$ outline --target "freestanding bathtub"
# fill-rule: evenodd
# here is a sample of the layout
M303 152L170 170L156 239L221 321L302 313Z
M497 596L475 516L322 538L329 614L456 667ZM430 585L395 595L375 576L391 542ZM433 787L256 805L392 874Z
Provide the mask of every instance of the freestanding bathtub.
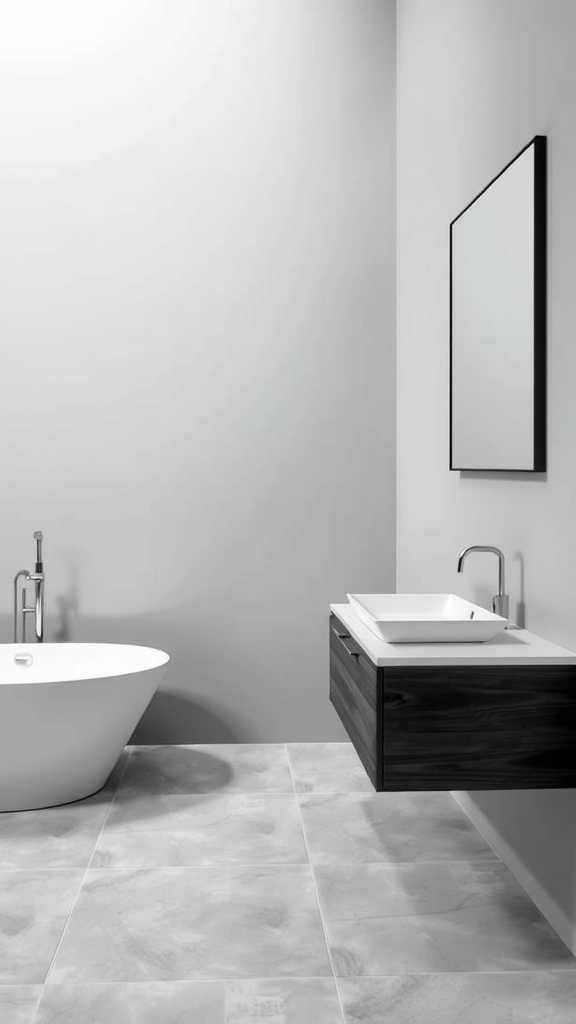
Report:
M165 672L170 655L156 649L132 645L89 643L44 643L40 644L0 644L0 811L24 810L62 804L83 798L102 788Z

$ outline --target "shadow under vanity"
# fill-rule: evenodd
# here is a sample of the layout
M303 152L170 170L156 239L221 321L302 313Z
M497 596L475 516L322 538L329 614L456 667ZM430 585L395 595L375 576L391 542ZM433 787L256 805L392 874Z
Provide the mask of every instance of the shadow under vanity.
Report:
M562 788L576 788L576 654L525 630L505 631L488 643L391 644L379 639L362 623L349 604L330 605L330 698L376 791L468 790Z

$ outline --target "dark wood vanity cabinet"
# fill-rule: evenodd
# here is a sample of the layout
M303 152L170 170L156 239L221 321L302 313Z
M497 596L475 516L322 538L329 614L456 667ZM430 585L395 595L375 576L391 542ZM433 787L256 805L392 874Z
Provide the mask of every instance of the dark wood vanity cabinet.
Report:
M381 791L473 790L576 787L576 665L528 665L462 666L445 664L398 667L377 667L334 614L330 617L330 698L376 790Z

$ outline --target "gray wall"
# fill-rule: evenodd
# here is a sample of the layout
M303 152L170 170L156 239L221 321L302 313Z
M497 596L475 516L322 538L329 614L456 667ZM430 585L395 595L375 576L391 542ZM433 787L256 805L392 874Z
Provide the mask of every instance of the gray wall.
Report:
M327 618L329 601L345 599L346 590L394 590L395 12L390 0L191 0L187 2L3 2L0 13L1 431L4 486L2 492L0 639L11 639L11 578L33 560L32 530L45 530L48 638L133 642L165 647L173 658L168 676L135 735L138 742L260 741L339 738L343 733L327 699Z
M496 584L496 561L491 555L471 558L462 577L456 574L457 553L467 544L486 543L501 546L507 557L511 612L531 630L576 650L576 542L574 508L576 495L576 292L576 59L576 5L570 0L438 0L401 0L398 23L398 549L398 591L452 591L487 605ZM545 476L449 473L448 467L448 223L532 136L537 133L549 136L549 470ZM572 791L469 794L460 798L570 945L576 946L576 794Z

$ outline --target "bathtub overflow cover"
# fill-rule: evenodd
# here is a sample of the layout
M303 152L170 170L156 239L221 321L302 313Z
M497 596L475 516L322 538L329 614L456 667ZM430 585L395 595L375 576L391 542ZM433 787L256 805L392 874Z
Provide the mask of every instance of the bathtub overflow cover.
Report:
M32 655L28 653L19 653L14 656L14 660L15 664L25 666L30 666L34 664L34 659Z

